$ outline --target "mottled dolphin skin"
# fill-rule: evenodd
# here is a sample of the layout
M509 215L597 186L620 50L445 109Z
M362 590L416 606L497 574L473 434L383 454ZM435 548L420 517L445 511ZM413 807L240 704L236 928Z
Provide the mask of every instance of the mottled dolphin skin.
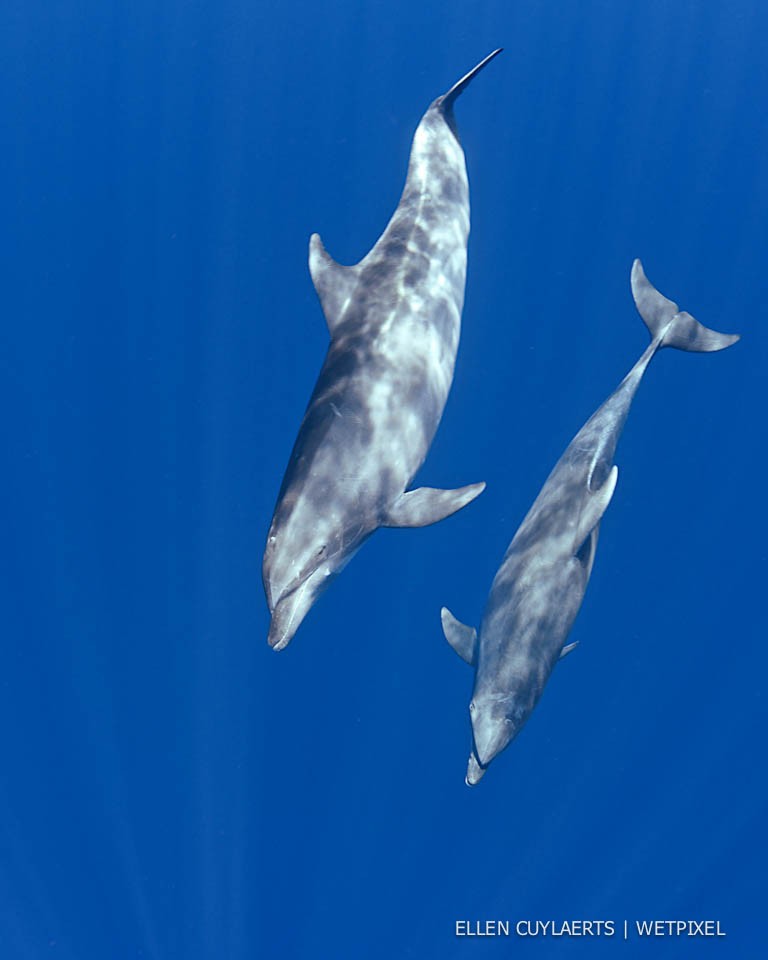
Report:
M476 74L500 52L494 51L429 107L415 131L405 187L394 215L371 251L355 266L341 266L327 254L317 233L310 238L309 267L332 340L301 425L280 490L264 553L263 580L271 617L268 643L277 651L287 646L318 595L378 527L417 527L437 522L465 506L484 490L483 482L451 491L422 488L405 492L426 456L439 423L451 385L458 346L465 285L469 210L467 171L453 115L453 104Z
M631 282L635 304L651 335L651 343L618 387L578 432L552 471L509 546L491 587L478 637L475 630L457 621L445 607L442 611L442 625L447 640L465 661L477 667L470 710L474 745L469 759L466 781L470 786L478 783L491 761L514 739L532 712L556 663L577 645L564 644L583 600L593 564L600 521L613 496L618 472L612 458L636 391L652 357L662 346L697 352L721 351L740 338L709 330L662 295L648 282L638 259L632 267Z

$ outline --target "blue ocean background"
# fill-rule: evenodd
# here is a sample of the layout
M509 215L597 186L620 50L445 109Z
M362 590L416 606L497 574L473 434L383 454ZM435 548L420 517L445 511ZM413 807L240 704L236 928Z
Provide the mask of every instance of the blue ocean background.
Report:
M2 669L0 673L0 957L15 960L409 958L638 956L758 958L766 954L766 337L768 6L758 0L379 2L264 0L5 0L0 10L2 365ZM329 338L306 267L308 235L317 230L340 263L360 260L382 231L400 196L413 129L429 103L496 46L506 47L456 104L471 186L472 228L462 336L452 394L418 483L446 487L487 480L484 496L453 518L427 529L378 531L321 599L284 653L269 651L260 557L284 469ZM527 727L474 790L465 786L472 674L441 637L440 606L475 624L506 545L567 442L641 354L648 337L631 301L628 270L637 256L658 288L710 327L743 335L736 347L714 356L665 351L649 367L617 451L619 486L603 523L592 583L571 637L580 647L556 671ZM456 938L455 922L613 919L618 933L610 938ZM622 941L623 919L719 919L725 939Z

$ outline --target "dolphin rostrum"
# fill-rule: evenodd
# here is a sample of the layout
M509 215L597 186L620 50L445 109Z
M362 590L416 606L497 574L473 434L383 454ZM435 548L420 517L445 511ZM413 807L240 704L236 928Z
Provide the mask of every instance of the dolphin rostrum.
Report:
M309 267L332 340L303 419L280 490L264 553L263 580L272 620L267 642L277 651L287 646L318 595L378 527L419 527L434 523L458 511L483 491L483 482L449 491L423 487L405 492L426 456L439 423L451 385L458 346L465 285L469 208L467 170L453 114L454 102L477 73L499 53L497 49L430 105L415 131L405 186L395 213L371 251L355 266L341 266L328 255L317 233L310 238Z
M612 458L636 391L650 361L658 349L668 347L697 352L713 352L728 347L740 338L711 331L663 296L648 281L638 259L632 267L631 282L635 304L650 333L651 343L612 395L604 402L575 436L552 471L509 546L493 582L479 632L457 621L446 607L441 612L444 635L456 652L476 669L470 712L473 740L465 782L470 785L478 783L491 761L513 740L530 716L556 663L577 645L564 644L583 600L594 560L600 521L613 496L618 472Z

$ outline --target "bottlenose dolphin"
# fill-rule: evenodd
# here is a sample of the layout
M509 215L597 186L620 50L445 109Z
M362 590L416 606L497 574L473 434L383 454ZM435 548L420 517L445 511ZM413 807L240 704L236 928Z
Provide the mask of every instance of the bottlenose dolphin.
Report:
M406 492L428 451L442 415L453 377L465 287L469 208L467 172L453 113L454 102L476 74L501 51L497 49L430 105L415 131L405 186L396 211L371 251L355 266L341 266L328 255L317 233L310 238L309 267L332 340L299 430L278 497L264 553L263 580L271 617L268 642L276 651L286 647L319 594L378 527L422 527L452 515L482 493L484 482L449 491L423 487Z
M639 260L634 261L631 276L632 293L638 310L651 335L651 343L614 392L577 433L554 468L515 535L494 578L479 631L457 621L446 607L441 610L445 638L462 658L476 669L470 712L474 740L465 780L470 786L478 783L491 761L513 740L530 716L556 663L577 645L564 645L582 602L593 565L600 521L613 496L618 471L611 461L636 391L651 359L663 346L697 352L714 352L734 344L740 337L710 331L659 293L647 280Z

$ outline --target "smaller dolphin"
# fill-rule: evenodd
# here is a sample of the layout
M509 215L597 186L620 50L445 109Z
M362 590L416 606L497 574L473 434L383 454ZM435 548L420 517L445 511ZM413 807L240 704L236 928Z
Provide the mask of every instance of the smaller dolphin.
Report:
M513 539L492 584L479 632L457 621L446 607L441 612L444 636L459 655L476 670L470 713L474 740L466 776L467 785L477 785L491 761L515 738L536 706L555 664L577 645L564 644L583 600L593 565L600 521L614 494L618 470L611 462L633 399L648 364L657 351L665 346L693 352L722 351L740 338L709 330L660 294L647 280L639 260L634 261L631 276L632 293L638 310L651 335L651 343L615 391L578 432L554 468Z

